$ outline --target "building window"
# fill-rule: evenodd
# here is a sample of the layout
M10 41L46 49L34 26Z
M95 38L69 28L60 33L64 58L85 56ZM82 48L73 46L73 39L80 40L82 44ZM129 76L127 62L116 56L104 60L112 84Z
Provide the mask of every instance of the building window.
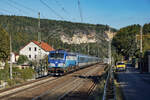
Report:
M36 46L35 48L34 48L36 52L37 50Z
M31 55L29 55L29 58L31 58Z
M38 55L35 55L35 60L37 56Z
M31 51L31 47L29 47L29 51Z

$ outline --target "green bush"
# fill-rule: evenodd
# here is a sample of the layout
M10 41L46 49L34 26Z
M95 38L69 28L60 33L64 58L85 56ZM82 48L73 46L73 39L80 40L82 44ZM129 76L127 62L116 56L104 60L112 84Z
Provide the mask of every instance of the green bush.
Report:
M15 80L7 79L7 81L9 86L14 86L16 84Z
M32 79L35 72L34 71L32 68L25 68L27 69L22 69L21 72L21 77L23 80Z
M17 64L22 64L28 61L28 57L24 55L20 55L18 60Z

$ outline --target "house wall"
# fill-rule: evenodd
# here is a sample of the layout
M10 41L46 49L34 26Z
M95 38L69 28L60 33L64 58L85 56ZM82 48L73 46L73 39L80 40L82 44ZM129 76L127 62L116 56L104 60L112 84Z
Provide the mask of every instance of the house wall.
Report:
M0 69L4 69L5 63L5 62L0 61Z
M16 55L15 59L16 57L16 61L18 61L19 57L19 55Z
M12 63L15 63L16 61L15 55L12 51L11 55L11 59Z
M19 53L21 55L26 55L27 56L29 60L36 60L43 59L45 55L48 55L50 53L48 52L47 52L42 49L40 49L40 47L32 42L30 42L30 43L20 50ZM36 47L36 51L35 49Z

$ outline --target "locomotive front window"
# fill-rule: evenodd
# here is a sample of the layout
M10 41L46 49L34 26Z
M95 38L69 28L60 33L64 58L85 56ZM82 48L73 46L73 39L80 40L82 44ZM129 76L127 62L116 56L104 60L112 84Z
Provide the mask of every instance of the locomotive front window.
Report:
M63 59L64 58L64 54L62 53L51 53L50 55L50 59Z

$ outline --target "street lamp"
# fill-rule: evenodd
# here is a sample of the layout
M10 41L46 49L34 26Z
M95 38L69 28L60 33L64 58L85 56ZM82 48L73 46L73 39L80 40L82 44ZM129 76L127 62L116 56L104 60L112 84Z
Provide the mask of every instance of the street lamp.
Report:
M143 52L142 47L142 39L143 31L143 27L141 25L140 32L140 72L142 72L142 50Z
M11 32L10 34L10 79L12 79L12 45L11 40L12 42L11 37Z

